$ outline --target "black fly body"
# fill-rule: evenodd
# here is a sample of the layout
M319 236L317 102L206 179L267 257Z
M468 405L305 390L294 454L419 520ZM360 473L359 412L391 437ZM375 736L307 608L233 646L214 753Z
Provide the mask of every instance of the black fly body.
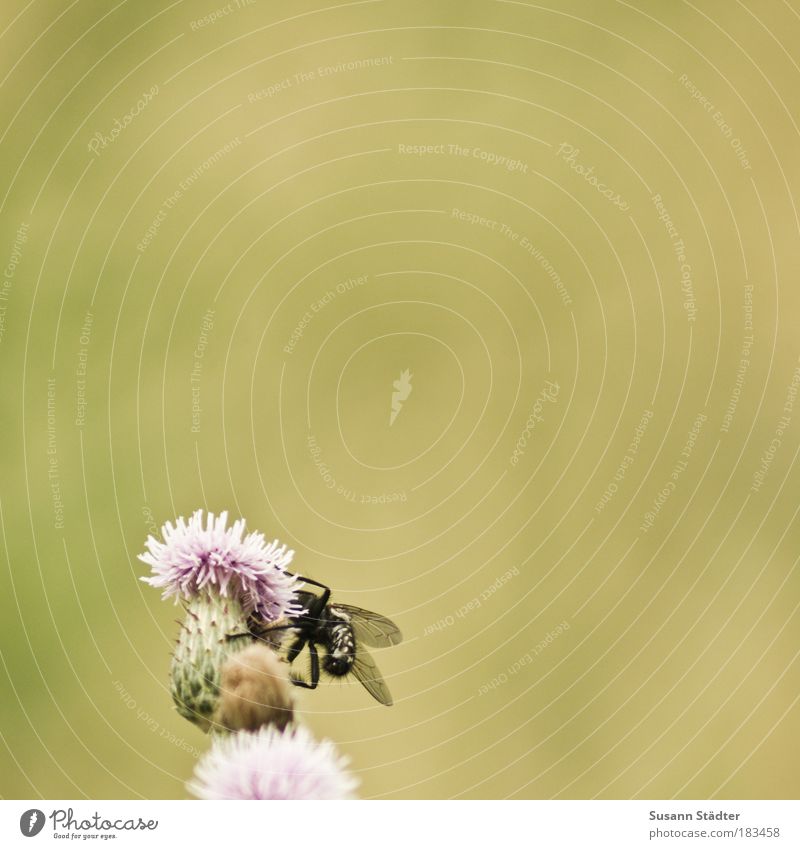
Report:
M303 612L290 618L287 624L273 625L251 619L249 635L263 641L273 643L276 630L292 632L286 658L293 665L305 647L309 650L310 682L294 674L291 679L295 685L311 689L318 687L321 672L339 678L352 674L376 700L387 706L392 704L391 694L366 646L385 647L400 643L403 636L395 623L379 614L348 605L330 602L331 588L299 575L304 584L315 586L322 590L321 595L305 590L298 591L297 596Z

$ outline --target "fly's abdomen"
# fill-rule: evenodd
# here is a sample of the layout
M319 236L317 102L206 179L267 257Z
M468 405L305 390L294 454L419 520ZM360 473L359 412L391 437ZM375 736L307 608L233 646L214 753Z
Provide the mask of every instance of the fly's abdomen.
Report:
M356 645L353 631L349 624L343 622L329 626L327 652L326 656L323 661L324 670L333 676L344 676L351 670L355 659Z

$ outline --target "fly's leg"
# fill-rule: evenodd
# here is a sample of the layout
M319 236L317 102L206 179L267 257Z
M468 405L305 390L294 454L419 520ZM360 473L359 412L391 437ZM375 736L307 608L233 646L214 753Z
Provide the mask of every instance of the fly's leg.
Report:
M253 632L251 631L225 635L227 640L244 637L249 637L262 640L264 635L274 632L288 630L297 628L297 624L287 624L289 625L269 626L258 630L258 632Z
M316 689L318 685L320 676L320 669L318 652L315 644L310 642L308 644L310 656L311 668L310 666L311 681L307 682L297 677L292 677L292 683L298 686L308 689Z
M295 642L289 650L287 657L287 659L290 664L294 662L306 644L306 638L300 637ZM310 644L309 648L311 648Z
M294 575L300 580L305 583L315 586L323 590L322 594L316 599L312 609L303 617L317 622L321 620L321 615L328 603L331 595L331 590L328 586L316 581L300 575Z

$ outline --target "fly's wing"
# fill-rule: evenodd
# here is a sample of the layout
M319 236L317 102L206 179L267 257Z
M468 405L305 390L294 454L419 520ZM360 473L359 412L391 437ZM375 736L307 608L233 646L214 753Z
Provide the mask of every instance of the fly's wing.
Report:
M391 706L393 702L389 689L382 677L374 660L363 646L358 646L352 671L353 674L376 700L387 706Z
M357 639L360 643L375 647L386 647L399 644L402 640L402 633L395 623L382 615L353 606L338 603L333 606L349 618Z

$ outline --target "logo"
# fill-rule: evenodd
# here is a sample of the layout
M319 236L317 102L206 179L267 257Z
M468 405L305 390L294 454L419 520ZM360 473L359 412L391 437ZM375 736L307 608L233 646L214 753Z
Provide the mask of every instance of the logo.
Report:
M28 837L32 837L38 834L44 826L45 822L45 815L40 809L31 809L24 812L20 818L20 829L22 834Z
M391 410L389 424L391 427L402 409L403 402L407 400L410 395L412 390L411 379L413 376L407 368L400 375L398 380L393 381L393 387L395 391L392 394Z

